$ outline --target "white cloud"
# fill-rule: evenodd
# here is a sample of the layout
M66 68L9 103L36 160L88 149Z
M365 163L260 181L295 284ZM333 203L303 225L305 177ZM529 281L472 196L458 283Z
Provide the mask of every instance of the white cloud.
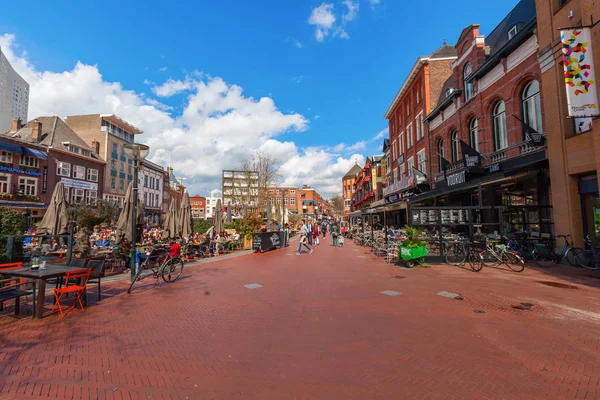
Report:
M147 79L144 79L143 83L146 85L152 85L155 83Z
M168 67L164 66L166 67L162 67L158 69L160 70L158 71L163 72L167 71ZM163 57L164 59L164 56Z
M351 0L344 0L342 3L346 6L347 10L343 15L341 19L345 22L349 22L355 19L357 16L359 8L359 4L358 2L354 2Z
M317 41L323 42L324 39L330 32L336 20L336 18L332 12L333 8L333 4L322 3L319 7L314 8L311 13L308 23L316 26L315 34Z
M315 116L314 117L315 120L320 118L320 115L317 115Z
M296 83L300 83L303 79L303 77L301 74L300 76L296 76L291 78L292 81Z
M389 128L386 128L382 130L370 140L374 141L389 137Z
M364 150L365 149L367 145L367 141L362 140L350 145L346 145L345 143L341 143L335 146L334 146L332 150L337 153L345 152L349 152L351 153L356 152L360 150Z
M380 4L380 0L368 0L372 7L374 7L376 5Z
M280 139L285 132L301 132L309 128L309 120L300 114L280 111L271 97L254 98L244 94L240 86L229 84L219 77L210 77L195 73L181 81L189 92L180 105L167 105L152 97L125 88L121 83L106 81L97 66L78 63L71 69L57 72L41 71L29 62L22 52L14 52L17 48L14 35L0 35L0 46L11 64L30 84L30 118L51 115L65 116L82 114L113 113L144 131L138 140L151 146L150 160L166 166L170 163L179 177L185 177L191 194L207 187L218 187L222 170L239 166L241 160L259 150L269 151L281 165L281 171L287 184L311 184L326 195L337 191L341 178L354 163L354 158L365 160L360 154L346 157L336 156L322 147L300 150L292 141ZM163 88L162 94L172 93L165 89L170 79L156 88Z
M174 80L170 78L161 85L152 87L152 92L156 95L160 97L169 97L191 89L193 88L193 81L187 78L183 81L179 80Z
M297 48L303 48L303 44L299 41L297 40L296 39L294 43Z

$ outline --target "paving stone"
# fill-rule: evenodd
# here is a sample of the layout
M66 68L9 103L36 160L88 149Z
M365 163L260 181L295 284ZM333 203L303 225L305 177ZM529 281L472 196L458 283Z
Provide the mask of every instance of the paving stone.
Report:
M243 286L249 289L254 289L261 288L264 286L259 284L254 283L252 284L247 284Z
M455 299L461 296L458 294L445 291L441 291L437 293L436 294L436 295L449 298Z
M390 290L385 290L379 293L385 295L394 297L400 295L401 295L401 293L396 291Z

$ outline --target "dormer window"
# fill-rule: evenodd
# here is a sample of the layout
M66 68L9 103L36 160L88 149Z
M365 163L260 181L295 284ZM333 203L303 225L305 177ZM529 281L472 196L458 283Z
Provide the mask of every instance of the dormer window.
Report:
M517 34L518 30L517 26L516 25L512 27L511 27L508 33L508 39L510 40Z
M454 89L452 88L447 88L445 92L445 94L446 98L450 96L454 91Z

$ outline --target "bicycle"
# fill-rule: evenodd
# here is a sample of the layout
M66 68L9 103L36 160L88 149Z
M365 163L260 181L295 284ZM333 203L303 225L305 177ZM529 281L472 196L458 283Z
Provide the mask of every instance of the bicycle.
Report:
M160 279L167 283L175 282L181 276L183 269L184 263L180 256L171 257L165 249L161 247L152 247L151 249L146 251L147 258L141 263L128 289L127 293L131 293L132 290L135 283L149 276L153 276L156 280L156 285L160 286ZM142 273L148 271L152 272L144 275Z
M466 255L467 253L466 259L469 264L470 268L475 272L480 272L484 265L483 252L482 248L481 243L471 242L465 245Z
M513 271L516 272L522 272L525 267L524 259L520 257L516 251L509 250L507 246L503 244L495 244L487 239L486 241L485 249L483 252L483 265L491 267L497 267L503 264Z
M585 242L588 247L589 245L589 250L584 250L577 254L577 261L580 266L587 269L592 270L600 270L600 245L593 245L589 235L587 235Z
M585 251L581 248L573 247L573 241L569 242L569 238L571 238L571 234L567 234L565 235L557 235L556 238L563 238L565 242L560 253L555 253L552 249L551 240L548 240L547 243L536 243L536 258L535 260L537 265L544 268L547 268L555 264L560 264L564 258L569 264L576 267L581 265L577 260L578 254Z
M458 240L454 242L445 243L449 246L446 249L446 262L451 265L463 265L467 259L468 255L467 247L468 243L463 236L459 235Z

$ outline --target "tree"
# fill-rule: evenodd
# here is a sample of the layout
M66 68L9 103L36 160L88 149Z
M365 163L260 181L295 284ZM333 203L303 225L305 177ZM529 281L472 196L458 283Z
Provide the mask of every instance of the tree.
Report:
M67 211L71 220L76 222L79 228L86 228L93 231L94 226L105 223L109 225L117 221L119 214L119 210L117 202L102 200L97 200L96 205L91 205L83 203L75 204L69 207Z
M272 155L263 151L258 151L251 157L245 160L241 163L240 168L246 174L245 178L247 182L256 182L257 187L249 187L245 192L242 187L241 190L237 190L237 198L240 198L242 204L252 204L252 198L258 199L258 203L255 205L261 212L265 211L268 205L269 195L268 191L270 187L277 185L281 177L278 171L276 161ZM234 187L234 193L236 192Z
M0 209L0 234L5 235L23 235L27 229L27 215L23 212L10 209ZM12 246L12 257L9 257L8 250L8 239L4 237L0 238L0 262L4 262L21 259L23 254L23 237L16 236Z
M344 199L340 193L337 193L332 196L329 201L335 214L343 214L344 210Z

